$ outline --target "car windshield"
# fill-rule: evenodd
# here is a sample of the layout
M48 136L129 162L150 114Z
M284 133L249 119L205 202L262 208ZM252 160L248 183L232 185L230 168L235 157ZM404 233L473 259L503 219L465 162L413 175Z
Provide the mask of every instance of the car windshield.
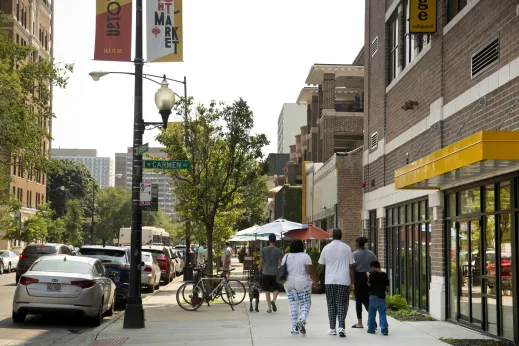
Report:
M142 257L141 257L143 262L147 263L152 262L152 255L148 253L142 253Z
M40 254L38 255L47 254L56 254L58 249L54 246L38 245L34 245L36 246L30 246L26 247L23 253L26 254Z
M164 254L161 250L149 249L142 249L142 253L143 252L151 253L154 259L155 258L160 258L158 257L164 256Z
M70 273L81 274L92 274L92 266L87 263L76 261L68 261L61 259L56 259L54 260L48 260L42 261L35 263L31 269L31 271L50 272Z
M10 257L9 252L7 251L0 251L0 256L5 257Z
M21 254L22 252L22 250L13 250L13 252L17 255Z
M125 264L126 262L125 255L125 251L116 250L102 249L95 249L85 248L80 250L80 254L83 256L95 258L99 259L103 263L110 263Z

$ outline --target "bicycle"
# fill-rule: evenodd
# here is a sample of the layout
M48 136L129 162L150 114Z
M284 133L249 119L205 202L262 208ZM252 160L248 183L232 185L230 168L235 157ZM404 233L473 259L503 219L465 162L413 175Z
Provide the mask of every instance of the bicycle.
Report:
M193 269L197 274L194 281L186 282L179 287L176 294L176 299L179 306L186 311L196 311L205 302L208 306L217 299L221 297L224 302L229 305L234 312L234 307L244 301L246 293L245 287L239 280L230 280L223 274L219 277L215 275L205 273L205 267L201 266ZM220 281L218 285L212 291L208 287L208 283L212 283L215 279ZM237 287L232 287L233 284Z

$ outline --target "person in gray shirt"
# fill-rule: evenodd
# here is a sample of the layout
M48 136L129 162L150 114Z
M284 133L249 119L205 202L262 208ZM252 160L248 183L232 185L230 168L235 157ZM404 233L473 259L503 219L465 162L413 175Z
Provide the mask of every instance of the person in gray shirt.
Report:
M282 258L282 253L280 249L276 247L276 238L275 234L269 234L269 246L262 249L259 270L263 275L262 288L266 293L266 299L268 307L267 313L275 312L277 311L276 300L279 293L279 286L277 282L277 274ZM271 299L270 293L274 294Z
M355 294L356 308L358 323L352 326L352 328L363 328L362 315L362 306L364 306L368 312L369 300L368 273L372 271L370 264L372 261L376 261L377 257L372 251L365 249L365 245L368 241L368 238L364 237L357 237L356 242L357 249L353 254L355 261L355 285L354 292Z

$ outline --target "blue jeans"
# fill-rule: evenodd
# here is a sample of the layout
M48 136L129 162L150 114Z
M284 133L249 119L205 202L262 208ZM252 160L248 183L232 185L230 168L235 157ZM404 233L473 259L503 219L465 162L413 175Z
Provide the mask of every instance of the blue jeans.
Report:
M385 299L372 295L369 298L368 321L368 332L374 332L376 328L376 323L375 321L377 310L379 314L379 322L382 333L387 333L388 329L388 325L386 315L386 303Z

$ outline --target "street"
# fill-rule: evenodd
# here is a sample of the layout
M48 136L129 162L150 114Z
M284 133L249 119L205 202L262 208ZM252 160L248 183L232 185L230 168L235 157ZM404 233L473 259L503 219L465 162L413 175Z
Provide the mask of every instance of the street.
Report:
M63 344L83 333L92 329L84 319L76 318L71 318L68 316L59 317L28 315L24 324L14 324L11 319L12 305L12 301L16 286L15 283L15 272L0 274L0 346L9 345L21 345L28 344L42 346L52 345L58 343ZM120 313L121 307L118 306L116 312L112 318L116 318ZM103 324L110 320L110 317L105 317ZM143 294L144 299L148 294ZM165 287L161 285L161 290Z

